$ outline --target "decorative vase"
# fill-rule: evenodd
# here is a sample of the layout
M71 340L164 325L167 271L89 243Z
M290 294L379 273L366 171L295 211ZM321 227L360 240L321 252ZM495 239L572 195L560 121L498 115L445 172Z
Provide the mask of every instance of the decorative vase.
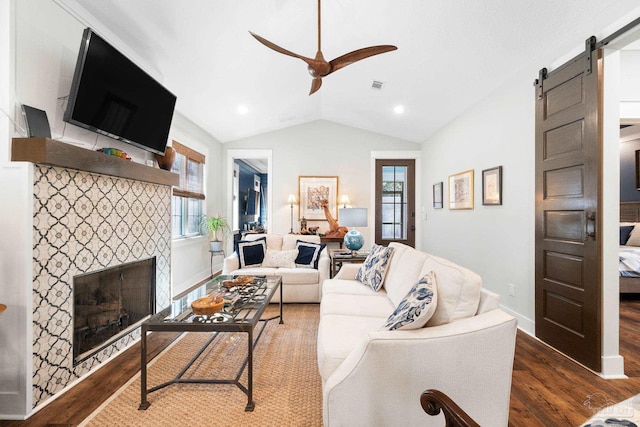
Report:
M210 241L210 251L213 252L222 252L223 248L223 242L221 241Z
M158 164L159 168L170 171L172 169L175 158L176 151L171 146L167 146L165 150L165 155L155 154L156 160Z

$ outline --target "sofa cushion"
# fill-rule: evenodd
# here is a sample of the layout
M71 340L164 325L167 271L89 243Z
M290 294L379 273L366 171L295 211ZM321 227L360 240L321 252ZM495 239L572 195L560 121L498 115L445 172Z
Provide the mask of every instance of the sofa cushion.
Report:
M369 254L356 275L356 280L371 287L375 291L380 290L383 284L389 262L393 254L394 249L390 247L386 247L374 244Z
M285 234L282 238L282 250L288 250L295 249L298 241L302 241L320 244L322 239L317 235L290 234Z
M285 251L280 251L267 248L265 256L261 267L274 267L295 268L295 260L298 254L298 250L296 249Z
M260 267L263 261L266 251L266 238L263 237L255 240L243 240L236 242L236 253L238 254L239 260L240 268Z
M314 269L300 268L278 268L275 274L282 276L282 281L283 285L296 284L318 284L319 280L319 274L318 270Z
M422 328L432 316L435 311L437 303L437 292L436 281L433 272L431 272L422 278L416 283L390 316L387 320L383 328L389 330L407 330Z
M393 242L388 246L394 248L394 252L384 284L386 291L394 306L398 306L400 302L407 294L418 280L424 276L423 265L429 255L424 252L419 251L409 246L397 242Z
M383 289L377 292L370 287L354 280L346 279L337 279L325 279L322 286L322 295L337 293L336 294L372 295L386 295L386 291Z
M374 317L386 320L395 308L388 298L384 294L374 293L370 295L340 294L328 294L322 296L320 310L321 316L332 314L359 317Z
M298 240L296 244L296 249L298 250L298 254L295 260L296 267L303 268L312 268L317 269L321 251L326 247L326 243L317 243L307 242L302 240Z
M480 276L469 270L445 259L429 255L423 266L422 276L432 270L436 276L438 290L436 311L428 322L426 326L435 326L451 322L458 319L474 316L479 306L482 283Z

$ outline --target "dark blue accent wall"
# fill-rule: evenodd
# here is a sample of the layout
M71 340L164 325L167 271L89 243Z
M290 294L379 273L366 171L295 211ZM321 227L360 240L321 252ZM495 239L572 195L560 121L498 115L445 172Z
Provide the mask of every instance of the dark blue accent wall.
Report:
M266 222L266 201L267 179L267 174L262 174L246 163L241 160L235 160L235 163L239 165L239 197L238 202L241 230L245 223L254 222L256 221L264 225ZM258 218L254 215L245 215L246 209L246 199L248 195L249 189L253 190L254 186L254 175L257 175L261 177L261 190L258 200L260 207L260 217Z
M640 201L640 191L636 190L635 173L635 154L636 150L640 150L640 140L636 139L628 142L624 142L620 144L620 202Z

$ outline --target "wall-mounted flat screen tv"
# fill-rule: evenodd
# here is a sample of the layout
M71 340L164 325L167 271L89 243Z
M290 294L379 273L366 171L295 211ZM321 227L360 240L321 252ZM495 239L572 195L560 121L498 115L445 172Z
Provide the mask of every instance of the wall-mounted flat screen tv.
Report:
M84 31L67 106L63 120L70 123L128 143L151 152L163 154L166 147L175 105L176 97L153 78L89 28Z

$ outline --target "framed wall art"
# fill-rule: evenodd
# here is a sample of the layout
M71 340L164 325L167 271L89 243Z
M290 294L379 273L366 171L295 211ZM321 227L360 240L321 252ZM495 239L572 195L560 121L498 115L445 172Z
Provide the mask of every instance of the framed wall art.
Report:
M482 205L502 205L502 166L492 168L482 171Z
M338 176L299 176L299 199L300 205L299 214L299 218L303 217L307 220L326 220L325 208L321 205L323 200L327 200L327 208L333 219L338 220L338 214L337 204L338 196Z
M449 176L449 209L454 210L469 209L473 209L474 205L474 170L469 170Z
M433 185L433 205L434 209L442 209L443 207L443 182L439 182Z

